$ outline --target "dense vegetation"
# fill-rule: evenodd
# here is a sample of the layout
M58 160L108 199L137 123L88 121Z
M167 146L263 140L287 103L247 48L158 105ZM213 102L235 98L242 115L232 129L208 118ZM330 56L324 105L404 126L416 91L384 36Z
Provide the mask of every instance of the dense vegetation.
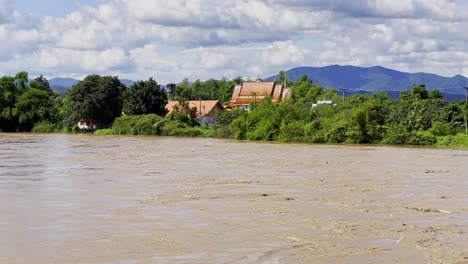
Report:
M325 90L321 85L315 84L305 76L287 84L293 87L289 100L273 106L268 98L258 105L252 105L249 112L237 109L218 114L216 126L202 127L195 120L195 109L191 109L183 101L193 99L217 99L224 103L228 102L234 85L242 82L241 78L230 80L210 80L204 83L197 81L191 84L186 79L177 87L175 98L180 101L180 106L168 117L164 117L167 100L166 92L160 88L155 80L139 81L128 87L122 84L117 77L90 75L67 91L66 97L62 98L50 89L48 81L42 76L30 81L26 72L20 72L15 77L5 76L0 79L0 131L66 132L77 131L76 124L80 119L93 119L102 128L109 128L96 131L101 134L158 135L220 137L247 140L318 143L369 143L427 145L442 145L468 147L468 138L465 134L465 124L468 119L468 104L463 101L445 101L438 90L427 91L424 85L415 85L407 92L401 91L400 100L390 99L383 91L369 95L353 95L343 99L334 89ZM331 100L334 104L324 104L311 107L319 100ZM284 82L284 74L280 73L278 81Z

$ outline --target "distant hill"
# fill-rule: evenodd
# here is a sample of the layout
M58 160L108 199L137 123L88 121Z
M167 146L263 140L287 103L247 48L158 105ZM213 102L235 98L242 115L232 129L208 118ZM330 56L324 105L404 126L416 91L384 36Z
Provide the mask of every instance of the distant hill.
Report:
M129 86L133 85L135 82L136 81L125 79L120 79L120 81L128 87Z
M315 83L323 85L326 88L348 88L350 92L363 91L371 92L376 91L394 91L409 90L413 84L425 84L428 90L438 89L445 95L459 97L465 93L463 87L468 84L468 78L460 75L452 77L444 77L433 74L425 73L410 73L402 72L378 66L367 68L352 66L331 65L324 67L298 67L286 71L287 78L291 80L297 80L301 75L305 74ZM277 75L264 79L269 81L277 79Z
M78 83L80 81L75 79L69 78L56 78L49 80L50 87L64 87L69 88Z

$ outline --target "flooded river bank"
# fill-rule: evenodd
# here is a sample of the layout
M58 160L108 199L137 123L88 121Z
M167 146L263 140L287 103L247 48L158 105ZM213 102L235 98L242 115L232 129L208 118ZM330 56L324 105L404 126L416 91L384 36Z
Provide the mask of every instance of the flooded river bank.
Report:
M108 137L60 135L0 134L0 263L468 263L468 150L375 147L371 146L333 146L254 143L208 139L141 137Z

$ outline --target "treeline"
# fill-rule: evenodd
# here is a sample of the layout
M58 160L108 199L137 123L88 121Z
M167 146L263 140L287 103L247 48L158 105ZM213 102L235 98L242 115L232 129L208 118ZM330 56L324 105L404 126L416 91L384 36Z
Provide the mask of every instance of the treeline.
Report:
M177 87L174 97L174 100L178 101L201 100L211 100L215 99L219 101L224 104L228 103L231 99L233 87L237 84L241 84L243 81L241 77L238 77L232 80L228 80L224 78L220 80L211 79L204 82L197 80L193 83L189 83L188 79L184 79Z
M167 118L165 107L168 99L165 91L151 78L145 81L139 81L128 87L122 84L117 77L94 75L90 75L67 91L65 98L60 97L57 93L51 90L48 81L42 76L30 81L26 72L20 72L13 77L7 76L0 77L0 131L43 132L77 132L77 122L83 119L91 119L102 129L97 133L116 134L190 136L199 136L232 138L244 140L321 143L372 143L430 145L434 144L455 145L468 147L468 140L464 133L466 120L468 120L468 105L463 101L445 101L438 90L427 91L424 85L414 85L409 92L401 92L400 100L393 100L383 92L375 93L371 95L353 95L343 99L334 89L325 90L321 85L315 84L304 75L297 81L288 83L292 88L289 99L273 106L268 98L258 105L254 104L250 106L250 111L235 109L218 114L215 126L203 127L196 122L195 109L191 109L183 101L216 99L224 103L229 102L234 85L242 83L242 79L197 81L190 83L187 79L177 86L174 99L180 101L180 108ZM311 105L321 100L329 100L334 104L320 104L315 107Z
M42 76L29 81L28 72L20 72L13 77L9 76L0 77L0 131L7 132L71 132L78 131L77 125L80 120L91 120L96 123L97 127L110 127L116 118L124 114L131 115L148 114L152 113L164 116L166 112L167 94L152 78L146 81L139 81L128 87L121 83L118 77L94 75L90 75L75 85L66 92L65 99L56 92L51 90L49 82Z
M446 102L437 90L428 92L423 85L414 85L409 92L401 92L401 100L394 100L390 98L383 92L375 93L371 95L353 95L344 99L337 95L335 90L324 90L322 86L313 84L310 80L304 79L295 85L289 102L274 106L265 101L249 112L240 112L228 125L229 132L233 137L239 139L293 142L328 143L373 143L396 144L431 145L437 143L438 137L451 136L464 132L465 128L464 123L467 116L466 104L461 101ZM312 108L311 104L319 100L331 100L334 104L322 104Z
M63 119L62 104L62 99L59 94L52 91L46 78L42 76L38 77L31 81L28 78L28 72L20 72L13 77L9 76L4 76L0 78L0 131L30 131L38 124L42 122L60 124Z

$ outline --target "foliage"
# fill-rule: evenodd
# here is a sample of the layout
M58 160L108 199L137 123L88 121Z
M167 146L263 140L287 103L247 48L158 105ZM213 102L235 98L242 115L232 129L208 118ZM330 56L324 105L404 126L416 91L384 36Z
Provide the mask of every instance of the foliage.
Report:
M166 92L162 90L154 79L150 78L149 80L145 81L138 81L133 84L126 89L123 93L123 112L128 115L156 114L161 116L165 116L166 112L165 107L167 103L167 96Z
M155 114L150 114L148 115L123 116L122 117L115 119L114 123L112 128L115 134L122 135L160 135L161 133L160 126L157 125L164 121L165 119Z
M24 131L28 132L32 130L36 123L44 122L53 124L55 126L62 127L58 123L62 122L61 109L62 103L59 95L50 90L47 79L41 76L29 82L28 77L28 73L23 71L15 75L15 77L4 76L0 78L0 131Z
M224 78L220 80L211 79L204 82L197 80L191 84L189 83L188 79L184 79L183 82L178 85L177 86L175 94L174 99L178 101L203 100L218 100L222 103L228 103L231 97L232 90L236 84L242 83L242 79L239 77L231 81Z
M447 136L442 137L438 137L437 141L437 145L442 146L454 147L463 148L468 148L468 135L465 133L458 133L460 134Z
M108 127L113 124L112 128L97 130L95 134L148 135L233 138L243 140L320 143L370 143L400 145L433 145L468 148L468 137L465 133L465 123L468 119L468 104L463 101L444 101L439 90L428 91L423 84L414 84L408 92L400 92L400 100L392 100L383 91L367 95L351 95L344 99L333 89L327 90L304 75L294 82L287 80L284 72L280 73L278 81L285 82L291 89L289 100L272 104L271 98L266 98L252 106L249 111L238 109L223 112L216 116L216 124L209 127L200 127L196 121L197 109L189 105L187 100L215 99L228 104L234 86L243 82L242 78L188 82L187 78L177 87L175 98L179 101L170 116L164 118L167 95L152 78L146 81L140 81L127 88L121 84L117 77L90 75L70 89L63 100L58 94L51 91L47 79L41 76L29 81L27 72L20 72L13 77L7 76L0 77L0 131L32 131L38 133L65 132L77 132L76 123L83 118L89 118L98 123L99 127ZM325 100L333 103L316 104ZM121 117L122 109L127 114Z
M33 88L28 88L24 93L19 96L16 104L15 105L15 114L18 118L19 124L18 129L21 131L29 131L33 128L35 123L38 123L42 121L51 120L57 110L53 106L53 102L50 97L50 94L46 91Z
M63 129L61 125L56 123L52 123L48 121L42 121L40 122L35 124L31 131L31 132L36 133L60 133Z
M89 75L83 80L79 82L69 90L67 92L66 105L66 121L68 125L72 126L82 119L90 119L96 122L99 127L111 125L115 118L120 116L122 112L122 92L124 91L125 87L117 77L94 75Z
M94 130L94 134L99 135L112 135L114 134L114 130L112 129L99 129L95 131Z

